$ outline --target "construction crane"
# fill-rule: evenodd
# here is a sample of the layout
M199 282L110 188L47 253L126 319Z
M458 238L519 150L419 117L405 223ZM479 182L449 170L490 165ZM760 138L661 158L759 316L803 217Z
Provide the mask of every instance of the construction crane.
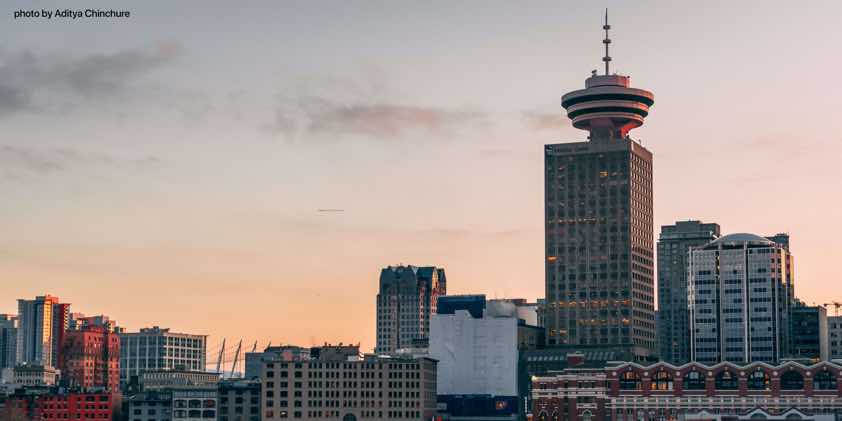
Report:
M835 306L834 307L834 314L835 316L839 316L839 310L841 306L842 308L842 303L834 301L830 303L827 303L821 304L826 308L831 305Z

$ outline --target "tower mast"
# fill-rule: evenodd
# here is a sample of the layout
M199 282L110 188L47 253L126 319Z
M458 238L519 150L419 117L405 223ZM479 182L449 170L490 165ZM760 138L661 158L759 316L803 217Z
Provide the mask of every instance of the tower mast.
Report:
M608 23L608 10L606 7L605 14L605 22L603 28L605 31L605 37L603 43L605 46L605 55L602 59L605 64L605 75L609 75L609 66L611 59L609 52L609 47L611 40L609 37L609 31L611 27Z

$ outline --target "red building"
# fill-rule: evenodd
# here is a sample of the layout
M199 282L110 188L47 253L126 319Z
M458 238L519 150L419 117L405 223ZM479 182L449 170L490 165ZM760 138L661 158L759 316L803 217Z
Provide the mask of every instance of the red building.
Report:
M10 396L7 400L0 416L3 420L24 421L52 421L59 420L98 421L111 420L113 416L113 410L119 403L116 395L108 393L56 393L50 392L41 394L16 395Z
M646 421L736 419L750 418L753 410L761 409L772 418L782 416L795 407L814 420L823 419L827 416L842 416L842 366L834 362L824 362L808 365L790 361L779 365L760 363L737 365L726 362L710 366L694 363L677 366L666 363L647 365L628 363L608 366L600 369L575 367L533 378L532 397L533 420L546 421Z
M62 362L61 370L62 376L62 383L71 387L78 387L83 389L94 388L104 388L111 391L117 391L119 387L120 340L117 334L109 331L101 326L84 326L81 330L65 332L61 350Z

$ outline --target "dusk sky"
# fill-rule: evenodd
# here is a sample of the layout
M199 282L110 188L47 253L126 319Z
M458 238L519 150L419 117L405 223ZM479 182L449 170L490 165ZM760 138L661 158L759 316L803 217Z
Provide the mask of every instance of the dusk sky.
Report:
M375 296L380 268L390 264L436 265L446 268L449 293L484 293L490 297L540 298L544 294L543 233L543 144L585 140L586 133L571 127L558 102L563 93L584 87L584 80L601 65L603 8L610 8L613 70L631 76L632 86L655 92L655 104L644 126L630 133L654 153L655 235L661 226L688 219L720 223L723 232L790 233L796 265L796 295L809 303L842 302L839 240L842 236L842 87L839 83L842 1L639 2L505 1L448 2L342 1L229 2L107 1L84 4L132 11L129 19L58 21L12 19L16 8L66 8L70 2L4 1L0 46L0 312L16 313L16 299L51 293L73 304L72 311L108 315L130 330L153 325L208 335L211 349L223 339L309 345L325 342L359 342L367 352L375 345ZM319 208L338 208L345 212L319 213Z

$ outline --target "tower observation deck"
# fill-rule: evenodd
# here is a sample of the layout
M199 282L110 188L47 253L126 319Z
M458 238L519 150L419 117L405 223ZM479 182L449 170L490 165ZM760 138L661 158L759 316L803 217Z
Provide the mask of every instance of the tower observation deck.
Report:
M642 89L630 88L630 77L610 73L610 63L609 46L611 42L608 32L610 28L606 11L604 28L605 32L605 55L602 60L605 64L605 74L599 76L594 69L592 76L587 79L585 89L578 90L565 94L561 100L561 106L565 109L575 128L589 131L592 139L625 139L630 130L641 126L654 102L654 94Z

